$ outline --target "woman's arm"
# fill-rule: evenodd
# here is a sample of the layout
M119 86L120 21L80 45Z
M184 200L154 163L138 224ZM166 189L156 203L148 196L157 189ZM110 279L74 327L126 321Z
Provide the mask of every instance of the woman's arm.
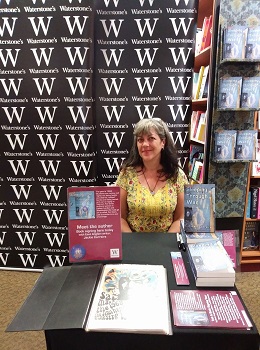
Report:
M173 221L168 231L169 233L173 233L180 232L180 220L184 218L184 193L182 192L183 193L179 193L177 197L177 203L173 217Z
M127 214L128 210L127 205L127 191L121 188L120 187L120 192L121 210L121 231L124 232L132 232L132 230L130 228L128 223L127 222Z

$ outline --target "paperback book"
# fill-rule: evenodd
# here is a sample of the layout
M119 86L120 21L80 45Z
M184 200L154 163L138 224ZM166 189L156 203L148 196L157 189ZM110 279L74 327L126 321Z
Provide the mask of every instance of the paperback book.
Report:
M195 278L216 277L220 279L223 278L230 278L234 281L235 275L235 271L233 268L233 264L225 249L222 244L219 240L213 240L209 241L188 244L188 250L190 263L194 274Z
M122 240L121 225L120 202L120 188L116 186L98 186L96 187L70 187L67 192L68 198L68 222L69 244L69 258L70 262L81 262L93 260L122 260Z
M93 301L86 328L87 331L114 332L138 333L163 334L167 335L172 333L169 309L168 286L166 269L161 265L114 264L110 264L104 266L99 283Z
M244 235L243 250L246 251L251 251L258 250L259 248L259 222L255 221L247 221L246 223Z
M228 76L230 77L224 77L220 78L219 83L219 94L218 107L224 109L231 108L235 109L240 107L240 100L242 84L242 77L232 77Z
M252 77L244 77L243 80L242 84L241 103L241 107L244 108L259 108L260 106L260 76L256 76Z
M236 159L247 160L254 160L256 157L257 137L257 135L258 131L253 129L249 130L238 130L237 133L236 152L235 157Z
M234 291L226 290L228 291L214 290L171 290L170 295L174 321L174 325L178 327L196 327L238 329L247 329L253 326L249 318L238 294Z
M252 169L251 176L260 176L260 141L258 138L257 142L256 153L256 160L257 160L256 162L252 162Z
M260 59L260 26L256 26L258 27L249 27L248 30L247 38L246 51L246 58L249 59Z
M215 139L214 158L217 160L230 160L235 159L235 155L236 141L237 131L235 130L217 130L219 131L215 131Z
M247 36L248 28L244 26L236 25L234 26L230 26L224 29L223 36L223 59L241 59L245 58L245 52Z
M201 232L215 232L215 184L195 184L193 185L185 185L184 190L184 229L187 233L194 232L192 233Z

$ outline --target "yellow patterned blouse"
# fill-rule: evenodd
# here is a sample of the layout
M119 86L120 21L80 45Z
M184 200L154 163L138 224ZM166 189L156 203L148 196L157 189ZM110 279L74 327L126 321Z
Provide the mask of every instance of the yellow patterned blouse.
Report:
M131 229L136 232L167 232L173 221L173 215L176 207L178 194L184 192L184 184L188 183L187 179L183 171L180 168L176 184L171 179L167 179L165 186L161 188L153 195L150 192L148 188L140 184L136 170L133 168L127 168L124 173L121 171L116 181L116 185L127 191L127 198L128 212L127 221Z

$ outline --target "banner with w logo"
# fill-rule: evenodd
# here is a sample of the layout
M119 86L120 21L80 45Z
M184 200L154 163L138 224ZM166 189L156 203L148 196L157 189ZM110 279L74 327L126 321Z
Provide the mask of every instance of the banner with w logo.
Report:
M198 0L58 0L1 0L0 5L0 114L1 121L0 142L0 269L40 270L46 266L62 266L68 264L68 241L67 188L73 186L111 185L115 182L121 163L128 155L132 141L133 128L136 122L144 118L159 117L166 121L171 130L173 138L180 152L180 163L185 168L188 161L188 126L191 110L192 72L195 45L194 30L197 14Z

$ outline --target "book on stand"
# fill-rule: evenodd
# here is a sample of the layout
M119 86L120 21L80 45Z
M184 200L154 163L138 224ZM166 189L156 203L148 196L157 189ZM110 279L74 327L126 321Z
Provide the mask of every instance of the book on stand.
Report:
M246 44L248 28L244 26L238 25L233 25L235 26L230 26L226 28L224 28L223 35L223 59L241 59L245 58Z
M239 264L240 247L239 236L239 230L233 229L235 230L218 230L215 232L219 239L229 256L233 264L233 267L236 268Z
M244 77L243 80L242 84L241 101L241 107L244 108L259 108L260 106L260 76L255 76L251 77Z
M167 335L172 333L169 305L167 275L166 270L162 265L115 264L114 264L109 264L104 266L96 292L93 301L86 327L86 331L115 332L140 333L159 334L163 334Z
M233 108L233 109L241 107L240 106L240 100L242 84L242 77L230 77L225 76L220 78L219 83L218 107L222 109Z
M247 160L255 160L256 158L257 137L258 131L254 129L250 129L252 130L238 130L237 133L236 148L235 157L236 159Z
M246 58L249 59L254 59L259 60L260 58L260 26L255 26L257 27L249 27L248 29L246 47Z
M189 233L202 232L215 232L215 184L195 184L193 185L185 185L184 190L184 228L185 232Z
M235 291L227 290L226 291L220 290L171 290L170 295L173 314L174 325L178 327L195 327L237 329L247 329L253 326L248 316L239 296Z
M67 191L68 203L68 222L69 244L69 258L70 262L81 262L93 260L122 260L122 239L121 224L120 201L120 188L117 186L97 186L95 187L69 187Z
M215 137L214 158L217 160L230 160L235 159L235 153L236 141L237 131L235 130L216 130L214 135Z
M257 221L246 221L244 236L243 246L242 250L245 251L252 251L259 250L259 222Z

